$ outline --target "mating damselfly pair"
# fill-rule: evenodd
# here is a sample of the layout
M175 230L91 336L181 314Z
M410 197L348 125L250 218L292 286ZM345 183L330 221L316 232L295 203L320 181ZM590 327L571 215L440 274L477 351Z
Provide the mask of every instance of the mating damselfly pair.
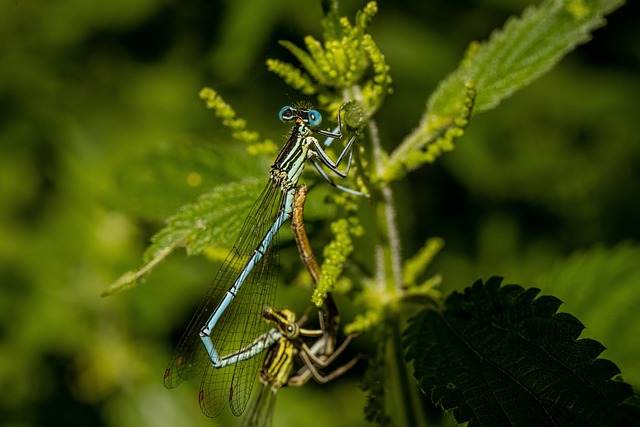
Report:
M346 363L325 374L321 370L330 366L345 350L355 335L348 335L340 346L336 347L338 330L340 319L338 309L331 294L327 293L324 299L322 310L318 313L320 327L316 330L301 329L307 315L295 322L295 314L288 310L276 311L266 308L262 318L275 324L277 329L282 333L282 337L267 350L259 375L262 387L243 422L242 427L263 427L271 425L278 390L284 386L301 386L313 377L318 383L326 383L348 371L360 360L361 356L356 356ZM303 211L307 188L304 184L296 189L291 224L294 236L303 262L308 270L316 287L320 277L320 269L311 249L303 222ZM303 365L294 373L293 369L296 355ZM308 345L304 339L314 337L312 344Z
M316 368L322 368L342 351L335 351L337 312L333 300L325 301L328 313L319 330L301 329L292 312L273 310L278 264L277 242L279 228L291 217L294 208L297 184L307 160L311 161L324 179L333 186L353 194L362 194L334 183L323 167L343 178L348 175L353 156L352 146L358 135L354 131L335 162L324 151L334 140L342 138L341 107L337 117L338 126L333 132L316 128L321 124L321 115L317 110L286 106L280 110L279 117L284 122L294 122L290 135L271 167L269 181L247 216L232 250L226 258L187 328L165 372L164 383L169 389L203 372L199 396L200 406L205 415L215 417L228 403L233 414L240 415L246 407L258 370L262 364L263 382L271 384L276 391L284 379L297 381L312 376L321 381ZM290 365L295 352L301 357L305 367L293 377L291 369L281 367ZM277 381L271 381L266 373L275 369L276 376L282 377ZM264 363L256 356L266 350L270 350ZM313 134L328 138L324 144L320 144ZM345 171L337 169L348 155ZM309 347L302 338L316 339Z

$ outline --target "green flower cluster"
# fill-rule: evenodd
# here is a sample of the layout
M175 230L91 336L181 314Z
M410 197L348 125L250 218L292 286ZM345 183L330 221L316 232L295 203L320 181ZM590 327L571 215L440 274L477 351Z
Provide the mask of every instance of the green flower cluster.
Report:
M247 125L246 120L237 117L234 109L222 99L222 98L213 88L205 87L200 91L199 95L206 103L206 107L213 110L216 117L221 120L223 125L231 130L233 138L244 143L248 144L247 151L251 154L273 153L276 149L276 144L269 139L261 140L259 132L247 130Z
M346 99L356 99L364 105L365 116L370 117L380 106L385 96L391 92L389 69L384 57L370 35L366 33L367 27L377 12L377 2L369 2L364 9L358 12L353 26L346 17L340 17L336 9L332 9L323 20L324 34L324 43L310 36L304 38L306 51L287 40L279 43L289 50L299 61L303 70L291 64L270 58L267 62L268 69L278 75L289 85L307 95L317 95L319 106L325 110L336 111Z

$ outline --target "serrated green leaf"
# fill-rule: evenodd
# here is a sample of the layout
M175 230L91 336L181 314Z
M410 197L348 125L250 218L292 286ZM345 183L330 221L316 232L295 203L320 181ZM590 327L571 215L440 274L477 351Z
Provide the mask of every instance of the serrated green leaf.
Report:
M473 55L466 59L458 84L471 80L475 83L478 93L475 109L476 113L493 108L517 90L527 85L551 68L571 50L590 39L590 33L605 24L603 17L624 4L624 0L549 0L536 7L528 7L520 18L510 18L502 30L494 32L488 42L481 44Z
M114 180L106 183L103 195L110 205L120 209L126 209L128 213L148 219L156 219L160 221L175 212L176 207L193 200L205 190L221 183L245 179L250 176L266 176L264 170L268 171L269 164L262 158L247 155L244 147L239 144L230 144L212 143L187 139L182 139L171 143L152 147L147 151L128 156L118 163L118 170L114 172Z
M458 423L469 422L469 426L522 425L632 425L640 420L640 411L625 400L634 398L631 386L614 378L620 371L612 362L596 358L605 348L596 341L589 339L577 339L584 327L575 317L565 313L556 313L561 301L553 296L536 297L538 289L525 289L517 285L500 286L502 279L493 277L485 283L478 281L462 293L454 292L447 298L444 311L424 310L411 320L405 335L406 359L414 361L415 375L423 391L431 397L432 401L447 410L452 410Z
M187 254L191 255L198 254L207 247L230 248L236 235L253 203L264 185L263 180L254 179L242 182L228 184L217 187L211 191L200 196L196 202L182 207L177 214L169 218L166 226L152 237L152 243L144 254L144 261L148 262L155 257L167 247L173 246L179 240L186 248Z
M195 203L184 205L178 212L167 220L167 225L152 237L152 243L147 249L143 258L144 265L139 270L127 272L116 281L104 292L103 296L110 295L132 286L155 266L178 247L185 247L188 255L195 255L208 248L220 249L221 257L225 256L233 244L233 240L244 221L246 214L250 209L264 184L263 180L256 179L219 186L211 191L200 196Z
M402 175L402 165L409 170L432 160L445 150L436 150L433 156L426 157L416 164L405 164L412 153L425 149L444 134L460 116L469 95L465 90L465 85L473 84L477 94L474 103L474 114L496 107L500 102L548 71L571 50L590 39L590 33L605 24L603 17L623 4L624 0L547 0L537 7L529 7L520 18L511 17L502 29L493 33L488 41L480 44L474 43L470 46L459 68L442 81L427 103L427 109L418 127L390 156L389 172L385 178L390 181Z

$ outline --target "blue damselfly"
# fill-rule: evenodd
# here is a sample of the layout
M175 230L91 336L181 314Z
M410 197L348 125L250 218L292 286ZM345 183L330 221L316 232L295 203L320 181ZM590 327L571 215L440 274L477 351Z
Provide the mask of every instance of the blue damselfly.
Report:
M233 248L219 270L177 347L164 375L164 383L167 388L172 388L203 371L199 397L201 409L207 416L215 417L227 403L235 415L240 415L245 409L260 361L254 356L275 343L279 338L261 318L262 308L273 306L277 273L277 232L292 214L295 189L306 162L310 160L324 179L334 186L355 194L359 192L335 184L322 168L325 167L341 177L347 177L353 156L352 146L358 134L354 132L335 162L328 156L314 134L329 138L328 142L342 137L341 109L337 116L338 126L334 132L314 128L321 124L321 114L315 110L286 106L279 111L281 121L294 123L289 137L271 167L269 181L248 215ZM344 172L337 169L348 153L347 165Z

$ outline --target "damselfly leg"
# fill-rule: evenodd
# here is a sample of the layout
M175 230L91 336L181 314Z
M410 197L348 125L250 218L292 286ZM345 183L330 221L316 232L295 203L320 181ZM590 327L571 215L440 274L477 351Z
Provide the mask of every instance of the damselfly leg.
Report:
M249 213L233 248L223 263L187 328L165 372L164 383L167 388L172 388L203 371L200 394L200 407L207 416L216 416L228 403L233 414L240 415L245 409L260 361L254 356L277 342L279 338L262 319L262 308L273 306L277 276L278 257L276 249L279 229L292 215L295 189L307 159L311 159L341 177L347 174L337 169L351 150L358 133L353 134L336 161L332 161L313 134L342 136L340 113L338 117L340 133L314 130L321 122L321 114L314 110L284 107L279 114L282 122L294 122L291 134L272 165L268 183Z
M262 387L243 423L243 427L254 426L269 426L272 420L276 397L279 389L285 386L295 387L305 384L311 377L320 383L326 383L344 374L356 364L361 357L357 357L327 374L322 373L321 369L327 368L347 347L353 336L349 336L331 355L326 353L327 345L326 340L331 338L320 330L311 330L303 329L300 321L296 323L294 314L287 310L277 311L267 308L263 314L266 320L276 323L276 328L281 334L281 338L269 348L260 371L260 379ZM292 374L296 355L300 360L302 367L293 376ZM304 339L313 336L318 337L310 347L305 343Z
M278 390L283 386L300 387L312 378L320 383L326 383L346 373L361 359L359 355L325 375L321 370L328 368L345 350L355 335L348 335L339 347L335 347L339 323L339 313L332 296L328 294L324 302L324 308L319 314L320 330L308 330L301 327L304 320L293 323L293 313L286 310L279 312L268 309L262 314L266 319L276 324L276 328L281 334L281 338L269 348L260 371L260 379L262 387L243 423L243 427L267 426L271 425ZM292 227L301 257L316 285L320 276L320 268L311 249L303 220L303 210L306 197L306 186L302 185L296 190L292 218ZM292 371L296 354L302 365L293 376ZM305 338L316 337L310 346L305 342Z

